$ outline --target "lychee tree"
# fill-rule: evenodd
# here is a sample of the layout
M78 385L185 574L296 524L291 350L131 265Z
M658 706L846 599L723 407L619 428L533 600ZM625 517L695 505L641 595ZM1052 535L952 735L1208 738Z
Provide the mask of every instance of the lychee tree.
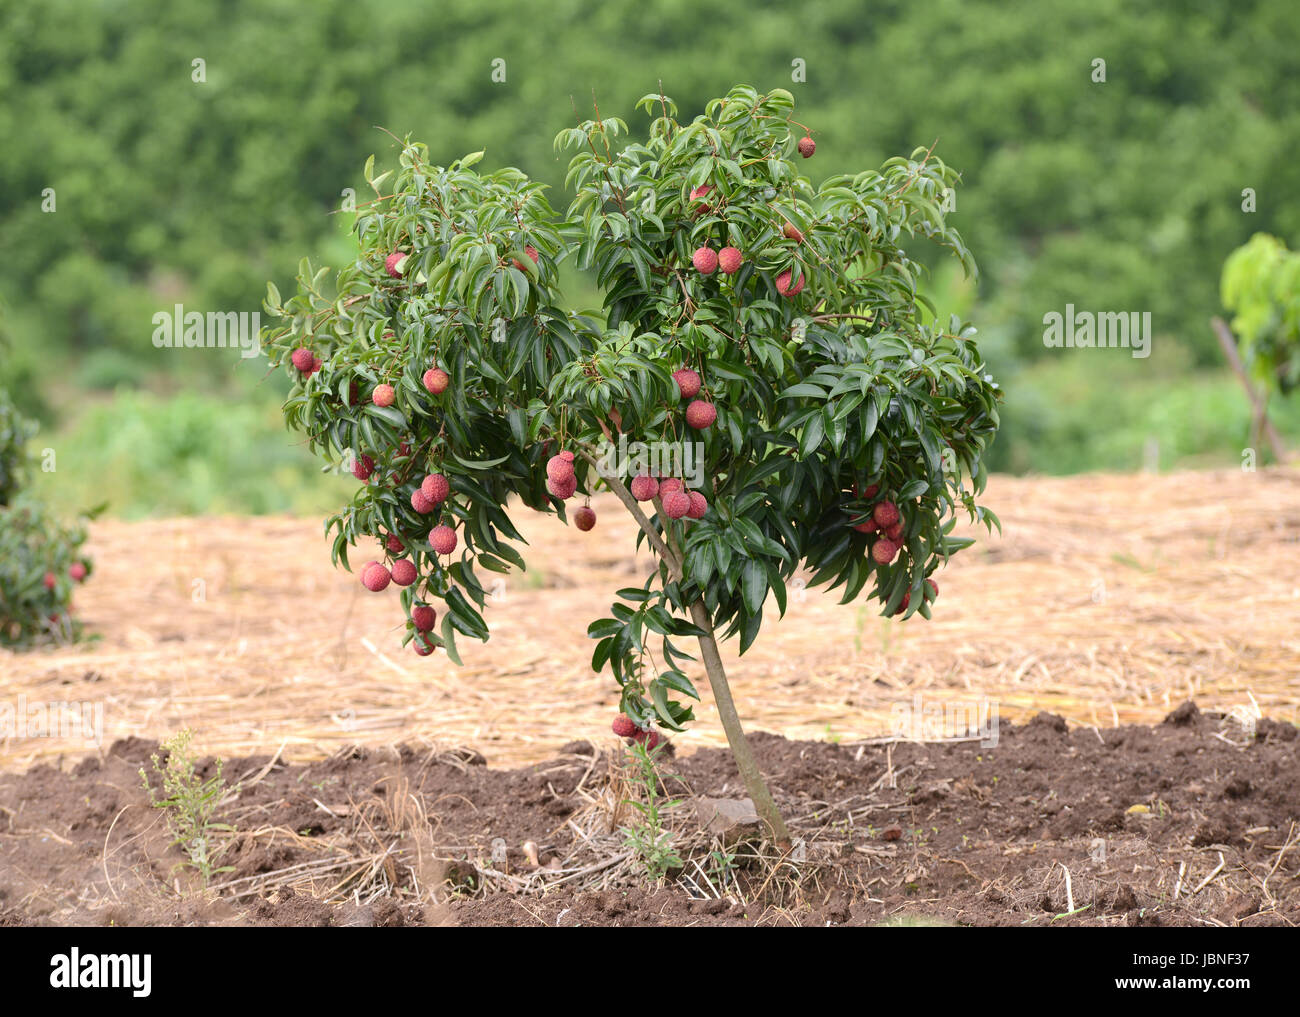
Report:
M81 550L86 537L86 516L69 521L62 518L28 489L30 466L27 444L37 429L15 407L4 391L0 389L0 646L23 649L40 644L74 641L82 636L82 626L72 613L72 589L88 577L94 565Z
M362 582L376 592L396 582L417 653L442 648L457 663L456 634L487 639L485 573L525 568L511 511L518 505L567 517L566 502L607 487L634 517L657 565L642 585L620 590L608 617L591 622L593 671L609 670L623 691L615 732L655 745L659 728L678 732L692 719L689 639L697 642L717 709L744 782L777 844L790 839L744 735L719 654L718 640L736 637L742 654L755 642L769 601L781 614L797 571L851 600L873 596L886 615L929 616L938 588L930 574L972 539L951 535L960 511L991 526L997 518L974 502L985 483L983 455L996 430L998 394L965 323L926 324L918 310L920 265L904 248L919 237L947 249L972 273L974 265L958 233L945 222L944 198L957 176L928 150L814 187L798 169L817 149L809 131L794 120L791 94L738 87L684 125L667 96L647 94L638 105L652 116L646 141L631 141L621 119L593 119L559 133L556 148L574 150L566 183L575 194L565 215L555 213L540 186L515 169L475 173L480 152L442 168L419 143L402 142L397 168L375 175L372 157L364 172L376 197L357 212L358 259L334 276L304 260L290 300L269 285L266 310L282 320L264 333L264 347L297 378L285 415L323 456L365 481L350 504L327 522L337 563L362 539L378 538L381 557L362 568ZM564 260L592 275L606 296L601 310L567 310L556 278ZM667 467L687 449L701 453L686 477ZM574 523L591 530L595 514L584 504Z

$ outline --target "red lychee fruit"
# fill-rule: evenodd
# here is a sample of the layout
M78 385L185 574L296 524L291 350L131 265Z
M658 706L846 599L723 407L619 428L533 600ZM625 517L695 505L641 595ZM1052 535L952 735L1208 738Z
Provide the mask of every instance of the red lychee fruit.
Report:
M702 384L699 374L690 368L681 368L672 375L679 388L682 398L692 399L700 392Z
M611 729L615 735L622 738L633 737L638 729L636 725L629 717L624 714L620 714L613 721L611 725Z
M675 477L669 477L664 479L660 482L659 489L659 493L661 497L675 491L680 491L684 490L684 485L682 479Z
M81 582L87 576L87 569L83 562L75 562L69 567L68 574L74 581Z
M878 528L873 519L868 518L867 520L852 527L855 531L862 533L868 533L875 532Z
M689 507L687 514L689 518L696 519L703 518L707 511L708 507L708 503L703 494L697 491L688 491Z
M575 526L581 531L590 531L596 524L596 512L588 506L582 506L575 511L573 517Z
M311 367L306 376L310 376L320 371L323 366L323 361L317 356L313 355Z
M383 407L387 407L392 406L395 401L395 390L393 386L386 384L381 384L376 386L372 394L372 401L376 406Z
M311 371L313 366L315 356L311 350L305 347L299 347L292 352L291 359L293 366L302 373L307 373Z
M692 256L692 264L702 275L710 275L718 268L718 254L706 246L698 248Z
M571 463L575 461L575 453L569 450L564 450L559 453L559 457Z
M566 480L556 481L548 479L546 487L549 493L555 497L564 500L573 496L577 488L577 482L576 475L570 475Z
M872 557L875 562L882 565L891 563L896 557L899 550L899 545L884 537L876 541L871 550Z
M525 245L525 254L532 260L534 264L538 264L539 256L537 249L531 245ZM526 271L525 266L518 259L512 258L512 263L514 267L521 271Z
M903 542L903 536L904 528L902 522L900 521L885 529L885 535L890 541L901 545Z
M687 406L686 415L686 423L693 428L699 430L705 429L712 425L717 417L717 411L714 405L706 401L696 399Z
M776 277L775 283L779 294L786 297L792 297L797 295L804 289L805 277L800 273L798 280L792 284L792 270L785 270Z
M448 479L441 473L426 475L421 484L421 491L428 500L435 506L446 500L450 493L450 485Z
M367 481L373 472L375 465L373 458L364 454L355 459L352 471L355 478L363 481Z
M691 190L689 197L692 202L698 202L705 205L702 199L709 194L712 189L711 185L703 184Z
M412 622L417 630L423 632L431 631L436 623L437 613L434 608L426 605L420 605L412 608L411 613Z
M897 506L888 500L878 503L873 510L873 518L883 529L891 526L899 521L900 515Z
M665 515L672 519L680 519L689 512L691 505L690 497L682 491L678 490L671 492L662 498L662 504Z
M561 453L548 459L546 469L548 479L554 482L567 482L574 474L574 466L572 460L564 458Z
M401 277L408 256L400 251L394 251L387 256L385 260L385 268L389 277Z
M394 583L403 587L411 585L417 579L417 571L415 566L409 559L404 558L394 561L391 570L391 578Z
M426 496L421 488L417 488L412 494L410 499L412 507L417 513L423 514L427 514L435 510L436 505Z
M864 499L871 499L879 492L879 484L870 484L865 490L861 492L861 497ZM855 494L857 489L855 484Z
M666 740L655 729L647 730L638 729L632 736L634 741L645 746L647 750L653 750Z
M806 159L812 157L816 149L816 145L814 140L810 136L806 136L798 141L797 147L801 156Z
M457 546L457 537L455 532L451 527L444 524L431 529L428 540L430 545L435 552L440 555L451 554Z
M52 572L46 572L43 578L43 584L48 589L54 589L57 583L57 576Z
M390 534L386 539L385 545L388 551L395 554L400 553L404 550L404 543L394 534Z
M910 592L905 593L904 597L895 611L895 615L903 614L909 606L910 602Z
M927 578L925 582L931 589L931 601L937 598L939 590L937 584L937 582L932 579Z
M392 578L390 571L381 564L371 562L363 569L361 577L363 585L372 592L380 592L387 588Z
M437 367L426 370L423 376L423 384L431 394L440 394L448 388L450 378L447 372Z
M427 656L432 654L437 647L421 637L417 636L413 643L414 648L416 653L421 656Z
M743 257L740 250L731 246L723 248L718 254L718 266L723 274L734 274L741 266L743 262Z
M656 479L647 475L642 474L633 477L629 485L630 492L636 501L650 501L659 493L659 484Z
M802 243L804 236L800 230L792 224L788 222L783 226L783 235L787 238L792 240L798 243Z

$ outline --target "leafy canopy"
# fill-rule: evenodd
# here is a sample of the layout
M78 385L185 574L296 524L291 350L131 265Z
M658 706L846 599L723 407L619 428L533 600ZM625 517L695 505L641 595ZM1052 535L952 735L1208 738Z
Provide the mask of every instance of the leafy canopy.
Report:
M348 506L327 522L336 562L363 538L396 536L419 575L400 596L405 609L437 599L445 604L440 634L430 639L458 661L455 633L486 639L484 571L524 568L510 503L565 515L565 504L546 488L546 462L563 448L576 453L578 492L623 488L628 472L642 472L645 448L699 451L708 510L701 519L669 519L657 500L648 526L658 565L643 586L620 591L610 617L592 623L593 669L608 667L623 688L623 708L636 720L678 729L692 714L675 696L699 698L682 665L692 659L673 639L704 633L684 617L700 601L710 620L747 649L757 636L769 594L781 613L798 569L852 601L866 591L891 612L928 615L934 594L925 577L970 540L951 536L959 509L991 526L997 518L974 502L985 483L984 455L997 427L997 393L965 322L941 328L918 324L917 264L906 247L921 237L951 251L971 273L974 262L942 209L957 175L927 150L888 161L880 170L833 177L816 189L798 173L800 126L789 93L738 87L683 125L667 96L648 94L639 103L652 117L646 142L632 142L619 118L593 119L560 133L555 146L574 151L566 181L575 196L563 217L555 213L541 188L516 169L477 173L478 153L441 168L423 145L404 141L397 168L375 175L372 157L364 173L376 197L357 211L360 257L333 277L304 259L290 300L268 285L267 311L281 320L263 334L268 354L299 380L285 405L286 417L334 467L362 462L369 477ZM902 511L900 547L892 561L878 565L868 551L884 536L855 529L886 498ZM594 275L605 296L601 311L568 310L557 282L565 260ZM701 431L688 427L675 370L695 369L718 418ZM446 475L453 493L431 513L418 512L411 499L425 474ZM740 269L703 275L691 265L695 249L739 249ZM458 532L457 551L439 559L425 537L440 522ZM320 358L321 369L303 377L287 360L300 347ZM421 378L435 364L451 376L447 391L433 395ZM369 397L380 383L396 388L393 406L377 406ZM407 255L396 278L384 266L393 252ZM611 449L629 451L610 472Z

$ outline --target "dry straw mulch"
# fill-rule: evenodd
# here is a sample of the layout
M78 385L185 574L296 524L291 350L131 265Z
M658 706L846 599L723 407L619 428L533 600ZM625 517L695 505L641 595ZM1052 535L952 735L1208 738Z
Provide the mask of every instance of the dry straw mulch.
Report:
M1067 478L993 478L984 502L1003 518L1005 535L984 536L937 577L942 590L934 621L882 619L877 603L838 604L838 596L796 588L784 620L771 602L761 638L742 659L730 643L723 652L747 724L795 738L856 739L893 734L895 711L922 702L993 703L1006 721L1045 709L1090 726L1155 721L1190 696L1202 707L1300 722L1300 470L1185 472L1166 476L1086 475ZM651 561L633 555L634 525L612 496L601 496L597 529L584 535L550 517L520 512L530 571L505 578L489 611L490 643L460 642L464 668L400 647L401 619L396 593L368 594L353 574L332 569L319 521L281 518L203 518L96 523L90 537L97 573L77 597L77 611L101 642L17 655L0 651L0 700L10 703L102 702L105 743L130 735L157 738L189 726L201 751L226 755L281 752L291 759L321 758L346 745L427 742L475 747L497 766L544 760L573 738L607 739L618 699L612 678L591 674L587 622L607 614L613 590L643 580ZM0 771L82 756L89 748L80 736L0 741ZM678 749L725 743L701 670L694 676L706 700Z

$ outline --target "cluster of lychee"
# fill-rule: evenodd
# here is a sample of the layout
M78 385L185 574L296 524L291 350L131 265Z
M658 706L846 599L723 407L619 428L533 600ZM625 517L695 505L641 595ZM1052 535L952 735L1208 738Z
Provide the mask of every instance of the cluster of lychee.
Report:
M869 516L863 521L852 526L855 531L868 534L875 533L879 534L872 544L870 551L873 561L881 565L887 565L895 560L904 543L906 524L897 505L888 499L882 499L872 504ZM854 484L854 494L869 502L879 494L879 485L872 484L860 491ZM910 590L905 596L894 613L901 614L910 606ZM927 578L926 582L932 590L932 601L938 594L937 582Z
M546 485L549 493L560 500L566 500L574 496L577 490L577 480L575 468L575 455L572 451L564 450L549 458L546 465L547 481ZM596 513L588 503L575 510L573 516L575 527L584 532L592 530L596 524Z
M668 740L652 727L641 728L629 717L625 714L619 714L612 723L611 728L616 736L627 739L629 744L635 743L644 745L649 750L653 750L663 743Z
M383 592L391 583L404 587L412 585L418 577L417 568L408 557L395 557L390 566L371 560L361 569L360 576L363 585L372 592ZM433 607L423 604L416 604L411 609L410 616L415 632L415 652L423 657L435 651L437 645L429 634L434 628L437 618L437 612ZM384 542L384 547L389 556L402 556L406 549L404 543L396 534L390 534ZM430 535L431 547L438 529L447 529L451 536L451 548L455 547L455 533L445 526L436 529ZM446 540L439 542L446 547Z
M717 410L714 404L706 400L697 398L702 388L702 381L699 374L692 369L683 367L674 372L672 376L678 387L682 398L691 400L687 406L685 414L686 423L695 430L706 430L717 420Z

